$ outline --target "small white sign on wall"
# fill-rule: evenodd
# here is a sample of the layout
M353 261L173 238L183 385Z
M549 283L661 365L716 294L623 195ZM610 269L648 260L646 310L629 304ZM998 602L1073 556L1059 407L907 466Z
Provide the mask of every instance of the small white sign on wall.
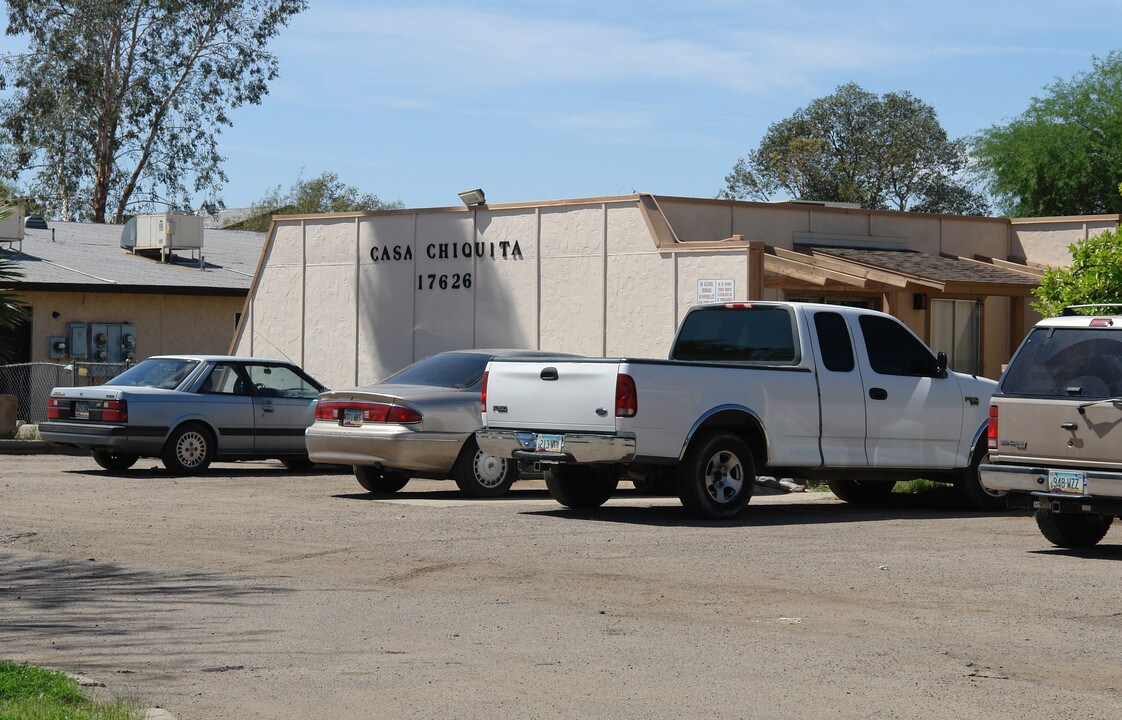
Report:
M735 282L731 279L698 279L697 284L697 304L729 302L734 301L735 291Z

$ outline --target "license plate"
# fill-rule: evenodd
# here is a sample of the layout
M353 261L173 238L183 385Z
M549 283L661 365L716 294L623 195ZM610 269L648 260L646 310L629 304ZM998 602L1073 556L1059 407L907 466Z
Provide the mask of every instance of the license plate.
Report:
M563 435L540 434L536 436L536 451L544 453L561 453L563 449Z
M363 424L362 411L361 409L346 408L343 410L342 425L345 427L359 427Z
M89 419L89 407L87 402L75 402L73 417L76 419Z
M1086 473L1079 471L1068 471L1050 470L1048 473L1048 490L1053 493L1085 495Z

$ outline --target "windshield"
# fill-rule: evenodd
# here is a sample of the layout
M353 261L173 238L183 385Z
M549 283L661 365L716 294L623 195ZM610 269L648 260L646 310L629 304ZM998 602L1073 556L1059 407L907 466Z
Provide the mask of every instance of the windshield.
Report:
M426 385L460 389L480 386L485 365L491 359L489 355L473 353L443 353L420 360L386 379L384 384Z
M1092 329L1036 328L1028 336L1012 361L1001 383L1001 392L1005 394L1051 397L1077 397L1102 399L1122 396L1122 333Z
M151 358L141 362L112 379L107 384L117 386L150 387L169 389L174 389L198 366L198 361L182 359L160 358Z

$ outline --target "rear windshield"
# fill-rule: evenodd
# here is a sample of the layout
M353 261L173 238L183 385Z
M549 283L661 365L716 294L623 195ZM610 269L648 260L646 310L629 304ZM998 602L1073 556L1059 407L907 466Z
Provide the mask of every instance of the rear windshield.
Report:
M107 384L117 386L150 387L169 389L174 389L185 379L199 363L193 360L164 358L151 358L143 361L110 380Z
M676 339L671 358L676 360L722 362L756 362L772 364L795 364L799 360L795 344L795 328L793 314L785 307L757 306L750 308L736 308L714 307L695 310L687 316Z
M1077 328L1037 328L1032 330L1013 359L1001 382L1001 393L1027 396L1109 398L1122 396L1122 332Z
M481 385L482 374L490 358L487 354L469 353L443 353L420 360L386 379L383 383L405 385L423 385L462 389Z

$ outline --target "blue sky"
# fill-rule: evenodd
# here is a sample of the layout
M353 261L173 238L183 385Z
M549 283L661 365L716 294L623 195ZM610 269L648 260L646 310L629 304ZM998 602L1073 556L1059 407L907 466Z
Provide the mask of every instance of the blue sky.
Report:
M494 203L647 192L700 197L715 196L736 159L758 144L769 124L851 80L876 93L907 90L934 106L951 136L965 136L1019 114L1048 83L1090 68L1092 55L1103 56L1121 45L1122 0L921 1L716 0L627 2L575 1L548 4L529 0L401 3L313 0L310 9L296 18L271 47L280 59L280 74L262 105L237 110L219 142L229 180L222 196L228 207L249 205L271 188L330 170L364 191L414 207L456 205L458 191L481 186Z

